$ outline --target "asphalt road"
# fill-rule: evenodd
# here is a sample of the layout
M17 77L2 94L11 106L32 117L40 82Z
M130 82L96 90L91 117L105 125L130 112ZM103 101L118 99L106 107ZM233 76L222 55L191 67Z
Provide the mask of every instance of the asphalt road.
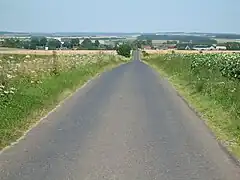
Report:
M133 61L103 74L94 80L69 99L59 108L28 133L26 137L13 147L3 152L0 156L0 180L6 180L132 180L233 180L240 180L239 168L220 147L203 123L188 107L165 80L161 79L151 68L139 61L139 54L135 52Z

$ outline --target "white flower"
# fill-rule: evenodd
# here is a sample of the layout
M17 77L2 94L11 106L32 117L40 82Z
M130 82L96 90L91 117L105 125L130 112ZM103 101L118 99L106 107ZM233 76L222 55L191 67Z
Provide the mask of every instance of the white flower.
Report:
M5 87L6 86L0 85L0 89L4 89Z
M30 55L27 55L24 57L29 58L30 58Z
M236 88L234 88L230 91L233 92L237 91L236 90Z
M5 94L8 94L10 92L8 91L4 91Z
M7 74L7 78L11 79L12 77L13 79L13 76L9 74Z

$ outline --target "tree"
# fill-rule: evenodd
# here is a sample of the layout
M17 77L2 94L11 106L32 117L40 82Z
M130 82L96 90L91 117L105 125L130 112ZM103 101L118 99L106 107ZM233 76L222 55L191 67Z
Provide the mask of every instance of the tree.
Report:
M114 45L113 49L116 50L117 50L119 46L119 42L115 42Z
M240 50L240 43L236 42L229 42L225 43L225 45L228 51L229 50Z
M39 39L36 37L31 37L30 45L30 49L31 49L35 50L36 48L39 44Z
M22 43L22 47L25 49L30 49L30 42L28 41L23 41Z
M38 47L40 43L39 39L40 41L40 38L36 37L31 37L31 42L32 44L36 44Z
M45 47L48 41L46 37L41 37L39 40L39 45Z
M123 45L119 45L117 48L117 54L122 56L129 57L131 56L131 46L128 44L121 44Z
M99 40L95 40L94 44L97 48L98 46L99 48L100 44Z
M61 47L61 42L59 40L55 39L50 39L48 42L48 46L49 50L53 50L57 49Z
M148 39L147 40L146 44L150 46L152 46L152 40Z
M80 42L79 39L80 38L75 38L71 39L71 40L70 44L71 42L71 47L76 47L77 46L78 47Z
M138 48L142 48L142 45L144 45L143 41L139 40L136 40L132 42L132 45L134 49Z
M4 47L15 48L17 46L16 43L15 39L13 38L6 38L8 39L4 39L3 45Z
M81 44L81 47L85 49L93 49L93 45L92 41L88 38L85 38Z
M70 41L65 41L62 46L69 49L72 48L73 48L73 47Z

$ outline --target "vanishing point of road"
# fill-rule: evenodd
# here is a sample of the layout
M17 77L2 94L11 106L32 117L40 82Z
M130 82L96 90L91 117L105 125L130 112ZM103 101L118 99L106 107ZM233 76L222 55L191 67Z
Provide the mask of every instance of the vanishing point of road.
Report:
M0 180L7 180L193 180L240 180L239 168L219 145L202 121L192 111L176 93L166 80L159 77L155 71L140 61L138 52L134 52L133 61L118 67L99 76L77 92L34 128L18 143L0 154Z

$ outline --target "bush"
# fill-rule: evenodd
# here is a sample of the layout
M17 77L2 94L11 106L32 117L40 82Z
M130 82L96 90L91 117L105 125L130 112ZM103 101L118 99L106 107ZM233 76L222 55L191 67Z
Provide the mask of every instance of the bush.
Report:
M143 50L142 52L143 56L144 57L145 57L149 56L149 52L148 54L147 52Z
M131 46L127 44L121 44L123 45L119 45L116 50L118 55L120 55L126 57L130 57L131 55Z

